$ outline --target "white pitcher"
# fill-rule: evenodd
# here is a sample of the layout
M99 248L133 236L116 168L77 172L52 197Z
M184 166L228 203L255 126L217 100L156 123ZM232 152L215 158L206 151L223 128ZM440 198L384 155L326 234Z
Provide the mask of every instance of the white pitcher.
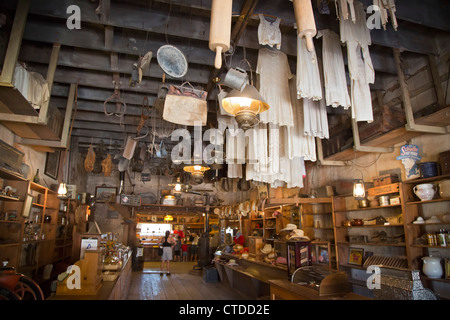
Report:
M436 186L433 184L421 184L414 186L413 190L417 197L419 197L422 201L431 200L432 200L437 190L436 191Z
M443 274L443 269L440 263L441 259L437 257L433 257L430 255L431 256L422 257L423 262L423 266L422 270L424 274L430 278L441 278Z

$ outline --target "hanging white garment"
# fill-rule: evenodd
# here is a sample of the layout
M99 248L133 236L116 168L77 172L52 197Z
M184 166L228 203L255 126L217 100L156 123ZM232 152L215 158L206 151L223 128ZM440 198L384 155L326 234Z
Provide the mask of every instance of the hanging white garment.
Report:
M281 33L279 25L282 19L278 18L272 23L266 20L262 14L259 14L260 22L258 28L258 40L260 45L268 45L271 47L275 47L279 50L281 46L281 37L282 39Z
M290 92L293 109L294 119L294 126L290 127L285 127L286 134L284 135L284 139L286 147L283 156L287 156L290 160L301 157L307 160L312 161L316 161L316 150L315 139L313 136L305 135L304 124L304 120L303 99L297 99L296 94L296 76L294 75L290 82Z
M373 113L371 99L370 88L369 84L375 82L375 75L369 51L369 46L371 43L370 33L365 20L366 15L362 4L359 1L354 3L354 6L356 19L355 23L348 20L340 20L340 26L341 42L345 42L347 46L348 64L351 82L351 93L352 117L357 121L362 121L373 122Z
M362 121L373 122L372 98L369 84L366 80L364 62L361 55L360 47L356 43L352 42L347 44L347 49L349 52L349 56L352 55L356 65L356 76L355 76L354 72L351 78L351 92L352 114L352 118L358 121Z
M263 181L262 176L263 174L267 174L268 170L268 139L267 124L260 123L259 125L246 131L246 135L248 136L248 161L246 167L246 179L256 181Z
M304 131L306 135L313 137L317 137L321 139L329 139L328 121L326 107L324 99L318 101L314 101L310 99L303 99L304 121Z
M340 20L340 28L341 42L348 44L349 43L357 43L361 48L364 60L365 72L367 83L374 83L375 75L369 51L369 45L371 45L371 39L370 32L366 24L366 15L362 4L358 1L354 3L355 8L356 20L355 24L349 20ZM350 74L357 74L358 66L358 62L355 61L353 54L348 57L348 65Z
M35 109L41 108L50 98L49 87L47 82L41 74L34 72L29 72L29 80L30 80L28 88L28 100Z
M261 123L273 123L282 126L293 126L293 117L291 101L289 94L289 87L288 82L292 75L286 54L277 50L271 50L267 48L259 49L257 67L256 71L259 75L259 91L261 95L266 101L270 107L270 109L259 114Z
M237 127L231 128L233 127L229 127L226 131L226 159L227 163L232 164L245 164L245 133L243 129Z
M307 98L315 100L321 100L323 96L322 93L322 88L318 64L318 60L316 54L315 49L309 52L306 45L306 39L297 37L297 69L296 73L297 77L297 98Z
M230 178L242 178L243 176L242 164L228 164L227 167L227 177Z
M344 61L342 52L342 48L339 35L332 31L327 29L328 30L322 30L318 32L317 38L323 37L322 53L325 96L326 105L334 107L342 106L344 109L348 109L351 105L350 98L348 91Z
M27 70L20 64L16 64L12 83L14 86L24 97L28 102L29 81L29 74Z

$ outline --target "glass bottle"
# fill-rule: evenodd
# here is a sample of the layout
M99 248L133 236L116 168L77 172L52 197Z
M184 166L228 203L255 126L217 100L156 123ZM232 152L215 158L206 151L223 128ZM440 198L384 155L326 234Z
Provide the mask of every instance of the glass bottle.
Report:
M37 169L35 176L33 178L33 182L38 184L40 182L39 173L39 169Z

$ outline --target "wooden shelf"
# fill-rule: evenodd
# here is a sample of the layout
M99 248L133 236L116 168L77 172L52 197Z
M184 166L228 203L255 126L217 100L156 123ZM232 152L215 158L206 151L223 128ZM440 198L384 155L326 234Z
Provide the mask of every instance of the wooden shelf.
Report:
M410 180L403 181L404 184L418 184L430 182L442 180L450 178L450 174L446 174L448 175L443 175L427 178L422 178Z
M381 206L373 207L359 208L355 208L343 210L335 210L335 212L347 212L360 211L373 210L387 208L397 207L401 207L401 204L394 204L392 205Z
M441 198L437 199L427 200L421 201L417 201L407 202L406 205L414 205L423 204L432 203L441 202L450 201L450 198Z
M397 144L406 141L408 141L425 133L414 131L408 131L405 126L380 134L361 141L361 146L366 147L379 147L383 148L395 146ZM445 127L450 125L450 117L448 116L450 109L450 107L446 107L432 114L415 119L416 124L440 127ZM349 148L328 156L322 160L327 161L351 161L357 158L367 155L367 152L355 152L352 147L353 143Z
M4 195L0 195L0 201L20 201L20 198L13 197Z
M339 245L355 245L364 246L362 245L369 246L382 246L401 247L405 247L406 245L407 244L403 242L401 243L387 243L379 242L381 243L373 242L367 242L369 243L361 242L343 242L341 241L336 243Z

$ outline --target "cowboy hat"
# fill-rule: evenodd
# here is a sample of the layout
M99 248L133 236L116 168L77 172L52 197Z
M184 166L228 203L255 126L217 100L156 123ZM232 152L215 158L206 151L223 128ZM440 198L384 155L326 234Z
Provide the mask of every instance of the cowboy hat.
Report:
M287 224L285 228L280 230L280 232L283 231L292 231L298 228L297 227L295 224Z
M259 250L261 251L261 252L265 254L269 254L272 250L272 248L271 244L265 244L265 246Z
M310 240L310 238L304 235L304 231L300 229L294 229L296 230L292 230L292 232L288 238L289 240L294 238L298 238L302 240Z

